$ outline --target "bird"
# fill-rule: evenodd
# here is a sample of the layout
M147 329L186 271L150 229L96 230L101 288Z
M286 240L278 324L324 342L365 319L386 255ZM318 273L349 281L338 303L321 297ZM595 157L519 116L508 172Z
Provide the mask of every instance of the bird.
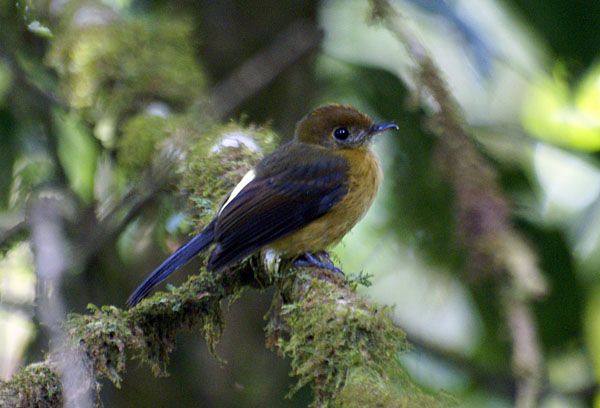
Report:
M376 123L368 115L349 105L327 104L314 109L297 123L293 138L262 159L231 191L212 220L201 232L179 248L152 272L145 279L128 298L127 305L133 307L149 294L153 288L199 253L212 247L206 267L209 272L217 272L238 262L259 251L270 251L281 259L294 259L298 265L312 265L338 271L326 254L326 262L317 256L341 240L365 214L372 204L382 180L382 172L378 158L372 149L373 136L399 127L393 122Z

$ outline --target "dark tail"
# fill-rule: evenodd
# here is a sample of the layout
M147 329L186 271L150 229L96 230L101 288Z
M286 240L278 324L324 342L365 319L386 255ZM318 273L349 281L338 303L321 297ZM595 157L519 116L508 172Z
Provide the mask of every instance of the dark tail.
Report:
M135 290L130 296L127 301L127 306L133 307L149 294L151 290L179 268L184 265L196 255L208 247L213 242L214 236L214 227L215 221L213 220L202 232L180 247L149 275L146 278Z

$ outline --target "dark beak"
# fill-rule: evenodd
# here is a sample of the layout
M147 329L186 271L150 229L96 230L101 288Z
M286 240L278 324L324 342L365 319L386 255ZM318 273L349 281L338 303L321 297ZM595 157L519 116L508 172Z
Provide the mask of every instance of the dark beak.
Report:
M399 127L395 123L391 122L383 122L385 123L380 123L374 124L371 128L370 133L371 135L389 130L393 129L398 131Z

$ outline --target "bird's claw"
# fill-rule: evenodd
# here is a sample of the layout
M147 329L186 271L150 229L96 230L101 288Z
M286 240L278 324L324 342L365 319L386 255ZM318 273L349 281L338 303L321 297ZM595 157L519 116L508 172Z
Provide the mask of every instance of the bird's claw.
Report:
M316 267L329 270L333 272L341 274L343 276L344 274L341 269L337 268L334 264L329 255L326 251L321 251L315 254L307 252L302 255L295 260L293 264L294 266L305 267ZM320 258L325 260L318 259Z

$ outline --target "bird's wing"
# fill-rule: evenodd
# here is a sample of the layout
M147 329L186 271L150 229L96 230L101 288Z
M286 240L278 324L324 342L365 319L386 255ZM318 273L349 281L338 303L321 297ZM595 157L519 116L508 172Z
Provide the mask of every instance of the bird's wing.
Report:
M258 172L255 178L244 186L242 190L221 209L215 228L215 248L208 262L208 270L217 270L245 257L267 244L299 229L325 214L344 197L348 190L347 179L348 164L344 158L332 155L311 155L309 151L303 151L302 162L288 160L294 151L289 151L277 156L276 161L265 161L269 168Z

